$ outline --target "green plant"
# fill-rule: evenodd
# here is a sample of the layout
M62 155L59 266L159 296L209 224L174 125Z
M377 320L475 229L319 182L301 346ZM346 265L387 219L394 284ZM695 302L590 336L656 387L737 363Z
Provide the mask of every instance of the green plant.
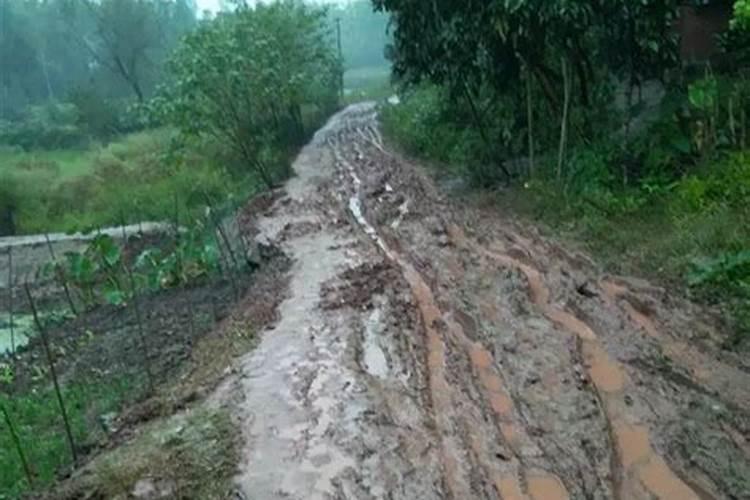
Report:
M14 122L0 122L0 143L19 146L25 150L69 148L81 147L86 144L86 135L78 126L78 112L77 107L69 103L49 103L51 104L31 106L25 110L21 118Z
M693 287L711 293L715 298L722 297L728 300L727 308L731 311L735 321L736 334L731 338L731 343L736 345L750 335L750 250L745 250L738 252L728 252L715 257L695 260L688 276L688 282Z
M65 434L60 432L58 404L52 387L45 385L39 389L16 395L12 398L3 398L7 411L19 425L16 429L19 440L23 445L25 455L36 487L50 486L57 478L57 472L71 463L70 452ZM70 420L74 437L78 443L92 443L100 439L101 427L96 421L99 416L119 410L123 402L133 399L139 387L130 375L105 379L88 379L84 381L70 381L62 387L63 397L68 405ZM19 459L11 436L0 422L0 471L0 498L9 500L23 497L29 490L25 472Z
M719 89L718 80L711 74L707 73L705 77L690 84L688 88L688 100L693 110L697 114L694 120L693 141L695 147L699 154L703 154L717 144L719 139L718 136L717 124L719 112Z
M304 134L303 107L310 106L326 111L335 107L337 101L340 64L327 40L325 26L325 11L299 2L285 1L251 7L243 4L231 15L224 15L202 23L198 29L186 37L173 55L169 66L174 79L150 105L156 121L171 123L188 136L211 136L232 150L271 188L276 181L276 174L263 153L270 148L282 148L289 145L289 137L301 140Z
M219 250L214 239L209 236L204 228L199 225L180 233L174 249L166 254L161 249L155 248L146 249L137 257L134 267L144 285L151 290L164 289L189 284L210 276L219 270Z

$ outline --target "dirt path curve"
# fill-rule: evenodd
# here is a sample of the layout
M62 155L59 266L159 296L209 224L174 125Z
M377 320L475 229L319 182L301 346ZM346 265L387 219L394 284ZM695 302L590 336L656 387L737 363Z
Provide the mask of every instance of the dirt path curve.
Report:
M217 396L232 408L243 431L245 454L236 480L240 499L502 499L506 500L750 498L750 372L748 361L720 350L721 337L706 314L659 289L635 280L603 276L585 256L573 254L498 213L447 199L419 169L388 150L381 141L374 104L360 104L338 113L302 152L294 166L297 174L272 206L257 218L255 239L280 246L294 261L289 292L273 330L265 332L260 347L241 360L234 376L221 387Z

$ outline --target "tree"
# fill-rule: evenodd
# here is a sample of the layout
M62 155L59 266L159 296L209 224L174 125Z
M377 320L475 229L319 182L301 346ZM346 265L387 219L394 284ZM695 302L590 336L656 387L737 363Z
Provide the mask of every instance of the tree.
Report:
M407 0L373 0L375 8L391 13L394 30L393 62L395 75L408 85L426 81L446 87L453 102L464 102L472 123L480 132L486 147L502 166L505 129L493 126L492 119L510 105L517 123L533 123L527 110L527 94L540 92L546 108L542 113L567 119L566 89L570 89L571 129L582 141L591 136L593 118L602 114L602 106L609 106L613 100L612 81L620 81L632 88L651 78L662 78L666 71L677 66L677 37L673 28L680 4L679 0L592 0L584 2L571 2L567 0L469 0L458 3L448 0L411 1ZM551 127L547 127L547 143L551 145Z
M325 28L325 10L290 1L252 7L239 6L235 12L220 14L215 19L204 21L195 32L188 35L173 55L169 65L173 83L164 89L153 103L153 109L159 118L175 125L185 133L193 135L207 134L232 148L260 177L271 188L275 177L266 155L273 145L282 145L288 138L284 132L289 124L299 132L303 127L302 108L329 109L336 104L338 63Z
M194 5L184 0L173 1L162 0L67 0L65 7L68 22L76 38L95 64L103 67L119 77L131 90L139 102L143 102L158 80L159 69L165 58L168 49L194 22Z

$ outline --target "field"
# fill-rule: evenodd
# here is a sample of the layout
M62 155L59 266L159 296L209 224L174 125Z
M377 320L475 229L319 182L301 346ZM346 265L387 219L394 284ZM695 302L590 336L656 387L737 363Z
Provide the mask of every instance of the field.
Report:
M0 204L12 207L16 227L5 231L5 235L80 231L121 224L123 217L130 223L169 219L175 216L190 217L204 208L206 196L224 201L229 196L245 197L259 189L257 180L222 149L209 142L197 141L190 143L179 142L176 133L167 129L156 129L126 136L106 146L95 146L87 150L44 151L28 153L6 149L1 153L3 162L0 167ZM4 230L0 223L0 236Z
M94 148L90 150L64 150L24 152L16 148L0 147L0 177L20 171L40 169L44 170L48 181L55 184L92 173L97 152Z

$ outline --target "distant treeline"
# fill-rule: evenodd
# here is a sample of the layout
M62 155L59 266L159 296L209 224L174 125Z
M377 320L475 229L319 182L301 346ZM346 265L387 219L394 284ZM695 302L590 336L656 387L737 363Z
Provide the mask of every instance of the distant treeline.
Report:
M381 12L375 12L372 3L367 0L357 0L344 5L331 5L330 14L333 24L338 18L341 23L342 47L345 69L352 69L375 66L381 66L389 64L385 55L387 46L391 43L392 38L388 32L390 16Z
M0 0L0 119L10 120L18 117L28 106L48 101L75 101L94 94L103 99L133 98L141 101L148 97L162 77L165 59L178 42L181 36L193 28L197 22L195 0Z

